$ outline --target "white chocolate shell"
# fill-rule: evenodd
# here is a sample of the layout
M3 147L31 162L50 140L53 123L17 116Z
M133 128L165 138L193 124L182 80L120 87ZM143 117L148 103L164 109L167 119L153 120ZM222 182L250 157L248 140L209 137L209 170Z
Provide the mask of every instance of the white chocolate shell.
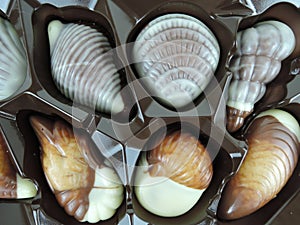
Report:
M166 104L176 108L183 107L191 102L200 95L214 75L216 69L219 61L220 51L218 43L214 35L207 26L197 19L191 16L183 14L168 14L159 17L150 22L141 32L137 38L133 48L133 57L136 69L139 76L145 78L145 84L151 92L154 97L159 97Z
M0 18L0 101L4 100L10 97L21 87L25 80L27 72L27 64L25 51L20 39L14 28L11 23L4 19Z
M50 23L48 29L51 58L51 70L54 81L58 89L68 98L75 102L95 109L100 112L116 114L124 110L124 103L120 93L121 87L119 74L116 68L113 57L110 44L106 36L100 32L88 26L71 23L67 24L63 24L59 21L55 20Z
M293 31L284 23L277 21L267 21L258 23L252 27L237 33L237 49L235 54L230 62L230 69L233 74L233 79L229 87L229 94L227 103L228 109L228 121L227 126L228 130L232 132L238 130L242 125L245 117L249 115L252 111L255 103L261 99L265 93L266 89L266 84L273 80L278 74L281 68L281 61L288 57L293 51L295 47L295 37Z
M198 201L210 183L213 172L210 156L202 144L198 140L188 133L182 133L176 132L167 136L159 145L149 152L143 152L137 167L134 181L135 189L135 193L140 204L147 210L154 214L165 217L172 217L179 216L189 211Z
M58 202L65 210L67 214L75 217L78 221L94 223L111 218L115 214L117 209L123 201L124 197L124 188L118 176L109 163L105 161L101 165L97 165L95 169L91 168L89 163L85 157L90 151L87 140L82 136L75 138L72 128L62 120L54 121L36 116L30 118L31 124L38 138L41 145L41 158L43 170L49 185L55 196Z

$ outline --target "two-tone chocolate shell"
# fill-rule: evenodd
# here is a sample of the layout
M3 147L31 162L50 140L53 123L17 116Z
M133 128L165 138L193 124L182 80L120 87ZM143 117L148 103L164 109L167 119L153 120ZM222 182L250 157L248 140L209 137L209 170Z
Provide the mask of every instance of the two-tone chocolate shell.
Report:
M5 140L2 134L0 134L0 198L9 199L16 199L33 198L37 193L37 188L35 184L29 179L21 177L16 170L13 165L8 154L9 150L8 145Z
M43 170L49 185L55 195L58 202L65 210L68 214L75 217L78 221L82 222L86 221L92 223L111 218L123 201L124 195L124 188L118 176L114 170L106 160L100 165L96 165L90 166L88 159L85 155L90 153L90 145L84 136L75 137L72 129L66 122L59 120L55 121L37 116L32 116L30 121L35 132L39 140L41 147L41 159Z
M189 15L175 13L161 16L151 21L140 33L137 37L133 49L133 58L138 75L143 81L147 87L151 92L152 96L160 98L162 102L172 107L178 108L183 107L195 100L205 88L213 77L219 61L220 53L219 45L212 31L203 23L199 20Z
M156 215L167 217L172 217L181 215L187 212L197 203L205 189L209 186L213 172L211 159L206 149L194 136L189 133L184 133L176 132L166 136L158 146L147 152L143 152L140 158L136 171L134 183L135 187L135 193L140 204L147 210Z
M288 57L293 51L295 47L295 36L291 28L282 22L270 20L258 23L252 27L241 31L237 33L236 51L230 62L230 69L233 74L233 79L230 84L229 88L227 106L227 129L231 132L237 131L243 124L246 117L253 111L254 105L257 102L262 98L266 90L266 84L273 80L279 73L281 68L281 61Z
M25 80L27 72L27 60L25 51L20 39L16 31L10 22L0 17L0 101L4 100L10 97L21 87Z
M275 197L285 185L291 176L297 164L300 151L300 128L296 119L290 113L277 109L272 109L259 114L250 125L246 133L246 138L248 145L248 149L247 154L239 169L232 179L227 183L223 192L218 210L218 216L223 219L236 219L250 214L256 211L265 205Z
M50 44L51 66L52 76L56 85L60 92L70 99L77 103L87 106L100 112L116 114L124 110L124 106L123 98L120 93L121 87L119 74L116 67L111 46L107 38L104 34L89 26L75 23L63 24L60 21L56 20L50 23L48 27L49 40Z

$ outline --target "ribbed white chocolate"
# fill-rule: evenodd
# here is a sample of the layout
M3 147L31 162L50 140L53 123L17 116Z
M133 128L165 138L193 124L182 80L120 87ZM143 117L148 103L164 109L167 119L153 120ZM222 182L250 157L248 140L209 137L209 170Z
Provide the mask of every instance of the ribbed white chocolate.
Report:
M216 69L219 61L220 51L218 43L215 37L208 27L199 20L191 16L183 14L168 14L159 17L150 22L141 32L138 36L134 45L133 52L134 63L136 63L136 69L140 77L145 77L146 86L151 90L153 96L159 97L167 104L174 107L182 107L191 102L200 95L214 75Z
M27 67L26 56L24 48L19 37L14 28L10 23L10 22L0 17L0 101L10 97L19 89L24 82L26 77L27 71Z
M77 103L96 109L97 111L114 114L121 112L124 108L124 103L120 93L121 88L119 75L116 68L113 57L110 44L106 36L100 32L88 26L71 23L67 24L63 24L59 21L52 21L48 27L49 39L51 51L51 70L54 81L59 90L67 97Z

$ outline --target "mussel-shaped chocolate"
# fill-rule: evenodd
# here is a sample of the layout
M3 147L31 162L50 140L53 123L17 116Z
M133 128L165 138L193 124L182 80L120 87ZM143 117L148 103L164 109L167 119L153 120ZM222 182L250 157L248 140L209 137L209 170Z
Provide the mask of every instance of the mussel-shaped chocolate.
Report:
M261 113L250 125L247 131L246 136L248 147L247 154L238 171L231 180L227 183L223 192L218 210L218 216L223 219L236 219L251 214L262 207L275 197L285 185L291 176L296 166L300 150L300 128L296 119L290 114L284 111L276 109L272 109Z
M181 215L190 210L198 201L203 193L209 185L212 177L213 172L211 159L206 149L192 134L176 132L166 136L162 142L156 147L150 151L142 153L137 168L134 182L135 188L135 193L140 204L147 210L156 215L167 217L173 217Z
M4 100L10 97L21 87L25 80L27 72L27 64L25 51L20 39L16 31L10 22L0 17L0 101Z
M237 37L237 49L230 63L230 69L233 74L233 79L229 87L229 94L227 104L227 127L228 131L233 132L237 131L243 124L246 117L253 111L254 105L257 102L262 98L266 90L266 84L270 82L279 74L281 67L281 61L288 57L293 51L295 47L295 36L292 30L284 23L277 21L266 21L255 24L253 27L238 32Z
M124 196L124 189L118 176L107 161L104 161L102 165L98 165L94 168L90 167L88 159L85 155L90 153L90 145L84 136L75 137L72 128L67 124L60 120L55 121L37 116L34 116L29 119L41 145L41 159L43 170L49 185L55 195L58 202L65 210L68 214L75 217L78 221L82 222L86 221L92 223L111 218L115 213L117 209L122 203Z
M141 32L138 36L134 44L133 51L133 57L136 70L139 76L143 78L146 86L154 97L158 97L166 104L172 107L178 108L183 107L190 103L200 95L212 78L219 62L220 52L218 43L214 35L208 27L199 20L189 15L173 13L161 16L150 22Z
M111 46L106 36L97 30L86 25L70 23L68 24L63 24L59 21L55 20L50 23L48 27L49 40L50 44L51 66L52 76L57 87L65 96L75 102L92 108L100 112L116 114L124 110L124 103L120 91L121 90L120 79L114 60Z
M8 152L9 151L8 146L2 134L0 134L0 198L11 199L18 199L33 198L37 193L37 189L34 183L29 179L21 177L17 172L14 167L9 157Z

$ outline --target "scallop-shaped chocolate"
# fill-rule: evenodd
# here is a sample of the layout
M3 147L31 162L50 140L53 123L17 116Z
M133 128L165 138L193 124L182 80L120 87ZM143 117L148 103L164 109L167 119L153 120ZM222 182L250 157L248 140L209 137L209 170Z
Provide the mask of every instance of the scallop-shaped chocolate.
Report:
M282 22L270 20L258 23L252 27L237 33L237 49L230 63L230 69L233 74L233 79L229 87L229 94L227 104L227 129L231 132L237 131L243 124L246 117L253 111L254 105L257 102L262 98L266 90L266 84L270 82L278 75L281 68L281 61L288 57L293 51L295 47L295 36L291 28Z
M49 185L55 196L58 202L65 210L68 214L75 217L78 221L94 223L111 218L123 201L124 195L124 188L117 174L108 161L104 160L102 164L96 164L88 159L87 155L91 153L90 145L85 136L78 136L76 137L71 126L62 120L53 121L47 118L36 116L32 116L30 119L31 124L38 138L41 145L41 160L43 169Z
M176 132L166 136L162 142L155 148L147 152L143 152L137 167L134 183L135 187L135 193L140 204L146 209L152 213L160 216L169 217L173 217L181 215L190 210L198 201L203 193L209 185L213 174L212 164L210 156L204 146L194 136L189 133L184 133Z
M111 46L106 36L102 33L86 25L72 23L64 24L56 20L50 23L48 27L49 40L50 44L51 66L52 76L57 87L66 97L77 103L96 109L96 111L115 114L124 110L124 103L120 93L121 87L120 82L120 76L115 65Z
M0 17L0 101L6 99L10 97L21 87L25 80L27 72L27 64L25 51L20 39L17 33L13 27L10 22Z
M219 45L214 35L208 27L198 19L188 15L175 13L161 16L153 20L145 27L137 37L133 49L133 56L135 67L139 77L144 78L145 84L151 92L153 96L158 97L166 104L172 107L178 108L183 107L190 103L200 95L212 78L219 62L220 52Z

